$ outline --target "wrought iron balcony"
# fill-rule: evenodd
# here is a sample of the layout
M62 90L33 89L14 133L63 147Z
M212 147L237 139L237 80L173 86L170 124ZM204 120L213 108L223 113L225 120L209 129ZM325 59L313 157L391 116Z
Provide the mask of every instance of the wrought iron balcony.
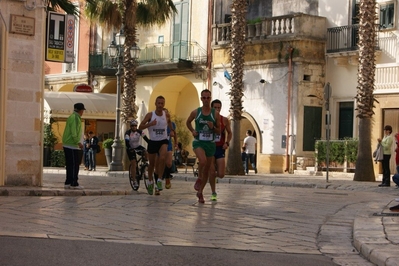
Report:
M359 36L358 38L359 24L349 25L339 27L327 28L327 45L326 49L327 53L335 53L340 52L357 51L358 47ZM376 34L376 49L379 49L379 43L378 34ZM380 31L379 30L379 25L376 25L376 32Z
M201 47L197 42L180 41L178 42L166 43L146 44L144 48L140 47L141 49L140 57L138 60L140 66L163 63L177 63L183 61L189 61L198 64L206 64L207 56L206 50ZM114 75L115 71L116 63L115 59L110 58L106 50L99 53L89 55L89 68L91 73L98 75Z

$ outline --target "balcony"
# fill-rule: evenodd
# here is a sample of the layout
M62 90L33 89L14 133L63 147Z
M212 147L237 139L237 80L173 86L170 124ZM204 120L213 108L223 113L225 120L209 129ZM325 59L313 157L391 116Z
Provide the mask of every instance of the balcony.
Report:
M207 55L206 50L201 47L197 42L179 41L180 42L150 44L146 44L144 48L141 47L140 57L138 61L139 65L136 70L138 74L143 75L154 71L163 72L193 69L193 64L201 65L206 63L207 59ZM89 55L89 72L95 75L114 76L116 72L116 60L109 57L107 51Z
M381 64L376 67L375 76L375 89L374 94L380 94L399 93L399 66L396 64Z
M358 46L357 44L359 39L358 34L359 28L359 24L349 25L339 27L329 28L327 30L327 43L326 48L327 54L336 53L349 52L358 50ZM378 34L376 34L376 49L379 50L379 41ZM379 32L379 25L376 25L376 31Z
M269 18L256 19L257 23L249 21L246 26L244 60L247 64L272 63L280 63L288 57L288 48L291 47L297 52L295 60L300 61L304 61L310 58L315 62L324 63L325 57L326 25L326 18L299 13ZM225 23L223 24L216 24L212 26L212 59L213 65L218 67L230 61L229 55L229 51L231 39L231 23Z
M246 33L245 37L246 41L269 40L267 39L273 40L285 38L297 38L302 37L325 41L326 37L325 30L325 18L299 13L293 14L269 18L260 18L258 23L248 23L246 29ZM216 24L212 26L213 36L212 45L221 45L230 43L231 39L231 23L226 23L224 24Z

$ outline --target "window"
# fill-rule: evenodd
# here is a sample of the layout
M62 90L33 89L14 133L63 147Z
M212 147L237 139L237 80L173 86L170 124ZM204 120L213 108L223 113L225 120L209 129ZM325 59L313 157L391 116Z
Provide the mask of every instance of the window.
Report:
M388 3L383 3L379 5L379 20L380 28L383 29L390 29L394 28L395 24L394 22L395 20L395 6L394 2L386 2Z

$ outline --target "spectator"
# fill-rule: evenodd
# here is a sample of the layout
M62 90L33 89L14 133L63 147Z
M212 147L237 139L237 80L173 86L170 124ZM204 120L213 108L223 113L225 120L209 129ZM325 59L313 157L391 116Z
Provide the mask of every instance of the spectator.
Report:
M96 169L96 156L98 148L98 142L99 142L98 138L94 135L93 131L90 131L89 134L89 153L88 151L89 157L89 171L95 171Z
M64 152L65 156L66 170L66 179L64 185L64 189L83 189L83 187L79 185L78 181L79 167L81 163L83 154L83 137L81 117L85 109L83 103L75 103L74 106L74 112L68 117L62 139Z
M244 139L243 148L245 148L246 154L247 154L245 163L244 168L245 173L248 175L248 162L250 162L254 171L255 171L255 175L257 173L256 162L255 163L256 145L256 139L252 136L252 132L251 130L247 130L246 135L247 137Z
M390 185L390 168L391 148L393 143L393 139L391 135L392 131L392 127L390 125L386 125L384 128L384 137L382 140L379 138L376 140L382 145L384 154L383 157L382 166L383 170L383 174L382 183L377 186L382 187L389 187Z

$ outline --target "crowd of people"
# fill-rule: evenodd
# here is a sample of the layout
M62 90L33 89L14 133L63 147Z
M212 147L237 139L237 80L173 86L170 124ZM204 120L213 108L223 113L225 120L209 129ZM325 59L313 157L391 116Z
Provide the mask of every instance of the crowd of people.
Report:
M159 195L163 188L170 189L172 185L170 180L176 167L186 164L189 153L178 140L178 136L176 132L176 125L171 119L171 115L165 107L165 100L164 96L158 96L155 101L155 110L146 114L140 123L136 120L130 121L130 128L125 132L124 137L127 156L132 166L133 189L137 190L138 186L135 173L136 167L136 153L140 153L148 163L148 176L149 180L147 185L148 195ZM218 99L212 101L211 91L206 89L201 92L202 106L192 110L186 121L186 126L193 138L192 149L198 162L198 177L194 185L199 204L204 202L204 189L209 181L211 189L211 201L217 201L216 178L223 178L225 174L226 163L225 159L226 151L229 147L232 136L232 132L228 118L220 115L222 104ZM74 113L68 118L63 138L67 175L64 188L72 188L83 189L78 183L79 166L82 159L86 170L96 171L96 156L99 140L91 130L88 135L82 134L81 117L85 109L83 103L76 103L74 107ZM251 164L253 170L257 173L256 162L256 140L252 135L252 131L248 130L242 146L243 152L242 156L244 171L248 175L248 164ZM139 144L142 137L147 143L147 148ZM148 130L148 137L143 131Z

